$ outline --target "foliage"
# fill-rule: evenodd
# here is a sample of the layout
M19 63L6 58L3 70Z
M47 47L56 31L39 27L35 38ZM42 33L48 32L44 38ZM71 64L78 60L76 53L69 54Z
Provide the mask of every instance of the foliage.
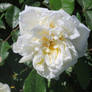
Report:
M37 74L35 70L32 70L32 71L26 79L25 81L24 88L24 92L46 92L46 86L44 78L43 78L39 75ZM29 89L30 89L30 90L29 91Z
M80 21L86 25L92 30L92 0L48 0L48 2L44 2L47 0L17 0L13 1L9 0L1 0L0 7L0 82L8 83L10 85L12 92L79 92L92 92L92 86L91 88L92 83L91 78L92 80L92 33L91 31L88 43L88 51L87 51L85 56L81 58L75 66L62 73L58 81L54 79L50 81L48 81L37 74L35 70L32 69L32 65L31 67L27 66L24 64L19 64L18 62L20 58L20 56L16 54L13 53L12 48L12 44L16 41L19 34L19 30L18 21L19 12L23 10L26 4L27 5L43 7L54 10L63 9L67 12L72 15L73 14L77 16Z
M57 0L50 0L50 8L56 10L61 9L61 8L68 12L68 13L72 14L72 13L74 9L74 0L58 0L58 3Z

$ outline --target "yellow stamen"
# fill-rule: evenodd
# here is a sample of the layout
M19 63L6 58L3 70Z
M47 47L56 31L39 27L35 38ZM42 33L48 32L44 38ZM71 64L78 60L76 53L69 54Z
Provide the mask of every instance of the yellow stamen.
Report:
M39 65L43 64L44 60L43 57L40 61L40 62L37 63L37 65Z
M42 37L42 41L48 42L50 40L46 37Z
M54 41L50 41L49 49L51 50L55 50L54 46L56 45Z
M64 36L62 35L58 38L63 41L64 40L65 40Z
M15 86L11 86L11 88L15 88Z
M54 28L55 26L53 22L51 22L49 26L51 27L49 28Z
M45 35L43 34L48 35L49 35L49 32L46 30L41 30L43 31L39 32L40 35Z
M42 40L43 44L42 42L42 46L47 47L48 47L48 45L49 39L47 37L43 37Z

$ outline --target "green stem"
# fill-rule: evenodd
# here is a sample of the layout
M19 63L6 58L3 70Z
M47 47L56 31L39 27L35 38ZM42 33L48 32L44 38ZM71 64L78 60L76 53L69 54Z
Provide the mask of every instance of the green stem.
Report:
M48 81L48 88L50 88L51 82L50 78Z

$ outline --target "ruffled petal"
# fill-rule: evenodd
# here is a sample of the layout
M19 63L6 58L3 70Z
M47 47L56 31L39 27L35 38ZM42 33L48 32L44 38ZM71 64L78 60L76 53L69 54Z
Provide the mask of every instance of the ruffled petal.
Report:
M30 32L32 28L38 24L40 24L40 21L42 17L43 17L45 13L43 13L49 10L43 8L39 8L35 7L37 8L33 7L26 6L24 11L19 14L19 19L20 33L23 34L28 33L29 30Z
M55 78L55 74L52 74L54 73L50 71L47 65L45 60L46 60L44 55L42 54L44 53L40 53L36 54L33 60L33 67L36 69L37 73L43 77L47 78L48 79Z
M80 23L78 19L74 16L72 16L73 19L77 29L80 34L80 36L72 41L74 45L78 52L79 57L82 57L85 53L87 49L88 43L88 39L90 31L84 24Z
M46 55L45 58L46 63L48 67L55 67L55 69L58 65L58 67L62 65L63 65L63 50L60 49L62 48L56 48L55 50L51 51L51 53Z
M19 63L26 63L29 62L27 63L31 62L31 61L33 57L33 52L31 55L25 56L20 59Z
M44 71L44 66L45 62L43 54L39 53L40 54L36 54L33 60L33 67L38 71Z
M17 42L13 44L13 51L16 53L18 53L23 56L28 55L32 52L32 49L30 45L32 44L30 44L31 42L30 43L31 36L29 35L21 35L20 37L19 35Z
M33 36L29 34L27 34L23 35L19 36L19 37L16 43L13 44L13 51L16 53L18 53L23 56L27 56L28 54L28 56L33 53L37 52L37 48L39 51L40 43L38 41L38 39L37 39Z

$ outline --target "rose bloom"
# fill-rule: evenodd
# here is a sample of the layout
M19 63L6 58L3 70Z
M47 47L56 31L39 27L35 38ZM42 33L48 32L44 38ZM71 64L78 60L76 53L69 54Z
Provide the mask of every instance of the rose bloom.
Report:
M63 10L54 11L43 8L34 7L26 6L24 11L22 11L19 15L19 20L20 34L16 43L13 44L13 50L15 53L19 53L22 57L19 62L20 63L25 63L30 64L31 61L32 63L34 68L37 72L39 74L44 77L48 79L59 77L60 74L65 70L76 63L78 58L83 56L85 52L87 49L87 42L89 35L90 30L83 24L79 22L79 21L75 16L71 16Z
M11 92L9 86L6 84L4 84L0 82L0 92Z

